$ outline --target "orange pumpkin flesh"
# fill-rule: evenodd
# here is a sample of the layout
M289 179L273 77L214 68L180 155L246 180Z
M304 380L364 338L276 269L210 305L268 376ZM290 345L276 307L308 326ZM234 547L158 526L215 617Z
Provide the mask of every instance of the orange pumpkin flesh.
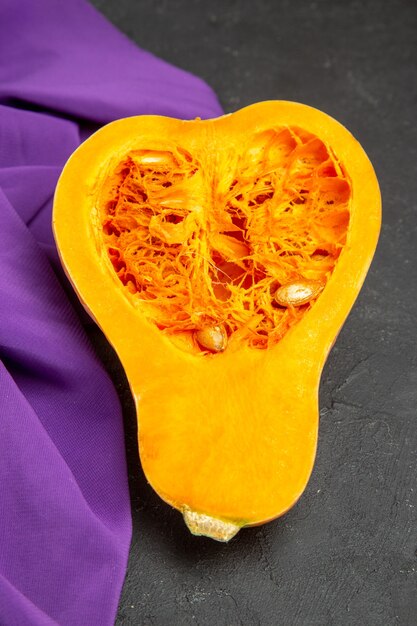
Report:
M317 442L318 416L318 386L325 359L359 291L372 258L380 229L380 196L374 171L362 148L344 127L323 113L299 103L264 102L214 120L181 121L157 116L132 117L109 124L86 141L68 161L57 187L54 208L54 231L63 265L80 298L117 351L126 372L137 407L140 455L146 477L162 498L183 512L191 531L227 541L242 526L262 523L285 513L301 496L312 470Z

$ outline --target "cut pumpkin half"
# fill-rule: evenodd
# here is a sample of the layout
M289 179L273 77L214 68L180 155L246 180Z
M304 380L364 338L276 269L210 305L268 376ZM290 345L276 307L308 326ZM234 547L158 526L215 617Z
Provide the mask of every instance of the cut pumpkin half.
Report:
M218 119L183 121L157 116L140 116L115 121L95 133L69 159L56 189L53 222L55 237L64 268L80 298L116 350L125 369L137 407L140 457L147 479L162 498L182 512L191 532L227 541L243 526L263 523L284 514L301 496L312 470L317 445L319 380L327 355L358 294L374 253L380 229L380 194L374 170L360 145L344 127L322 112L300 104L278 101L259 103Z

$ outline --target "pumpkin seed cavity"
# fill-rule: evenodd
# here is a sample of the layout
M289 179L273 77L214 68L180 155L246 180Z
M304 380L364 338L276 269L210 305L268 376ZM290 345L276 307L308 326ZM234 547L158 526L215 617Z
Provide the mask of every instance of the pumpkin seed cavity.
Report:
M252 136L237 149L227 148L224 144L192 153L179 145L151 145L139 150L132 150L104 177L98 199L101 226L97 235L104 246L115 273L138 308L178 345L178 337L193 337L194 341L184 343L185 349L206 355L223 352L236 336L252 348L261 349L272 347L303 317L319 296L332 272L346 241L351 193L348 175L331 150L318 138L299 128L271 128Z

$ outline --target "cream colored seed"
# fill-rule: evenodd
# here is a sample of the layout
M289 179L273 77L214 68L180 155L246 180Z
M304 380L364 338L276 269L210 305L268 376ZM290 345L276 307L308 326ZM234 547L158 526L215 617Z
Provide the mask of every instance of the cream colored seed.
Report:
M288 283L278 288L274 296L276 301L279 305L287 307L290 306L300 306L307 303L314 298L317 297L324 287L324 283L320 281L306 280L301 280Z
M195 339L201 347L211 352L221 352L225 350L227 346L227 335L224 327L219 325L205 327L195 332Z
M168 165L173 163L173 156L171 153L162 151L150 151L143 151L139 153L136 158L140 164L149 166L156 165Z

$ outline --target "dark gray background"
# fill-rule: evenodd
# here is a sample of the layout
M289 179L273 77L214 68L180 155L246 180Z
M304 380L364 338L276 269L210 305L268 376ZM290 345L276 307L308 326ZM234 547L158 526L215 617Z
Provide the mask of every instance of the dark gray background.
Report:
M321 421L318 454L313 476L301 501L285 517L262 527L244 530L228 545L190 536L179 515L154 494L141 473L137 453L134 409L122 370L110 348L97 335L96 342L121 394L125 413L134 532L129 567L120 604L117 625L289 625L383 626L417 624L416 433L417 380L416 349L417 325L417 5L415 1L353 1L321 0L306 2L279 0L238 1L136 0L93 0L94 4L139 45L207 80L214 87L227 113L258 100L289 99L313 105L336 117L356 135L374 163L383 194L383 227L379 247L364 288L330 356L323 375L320 393Z

